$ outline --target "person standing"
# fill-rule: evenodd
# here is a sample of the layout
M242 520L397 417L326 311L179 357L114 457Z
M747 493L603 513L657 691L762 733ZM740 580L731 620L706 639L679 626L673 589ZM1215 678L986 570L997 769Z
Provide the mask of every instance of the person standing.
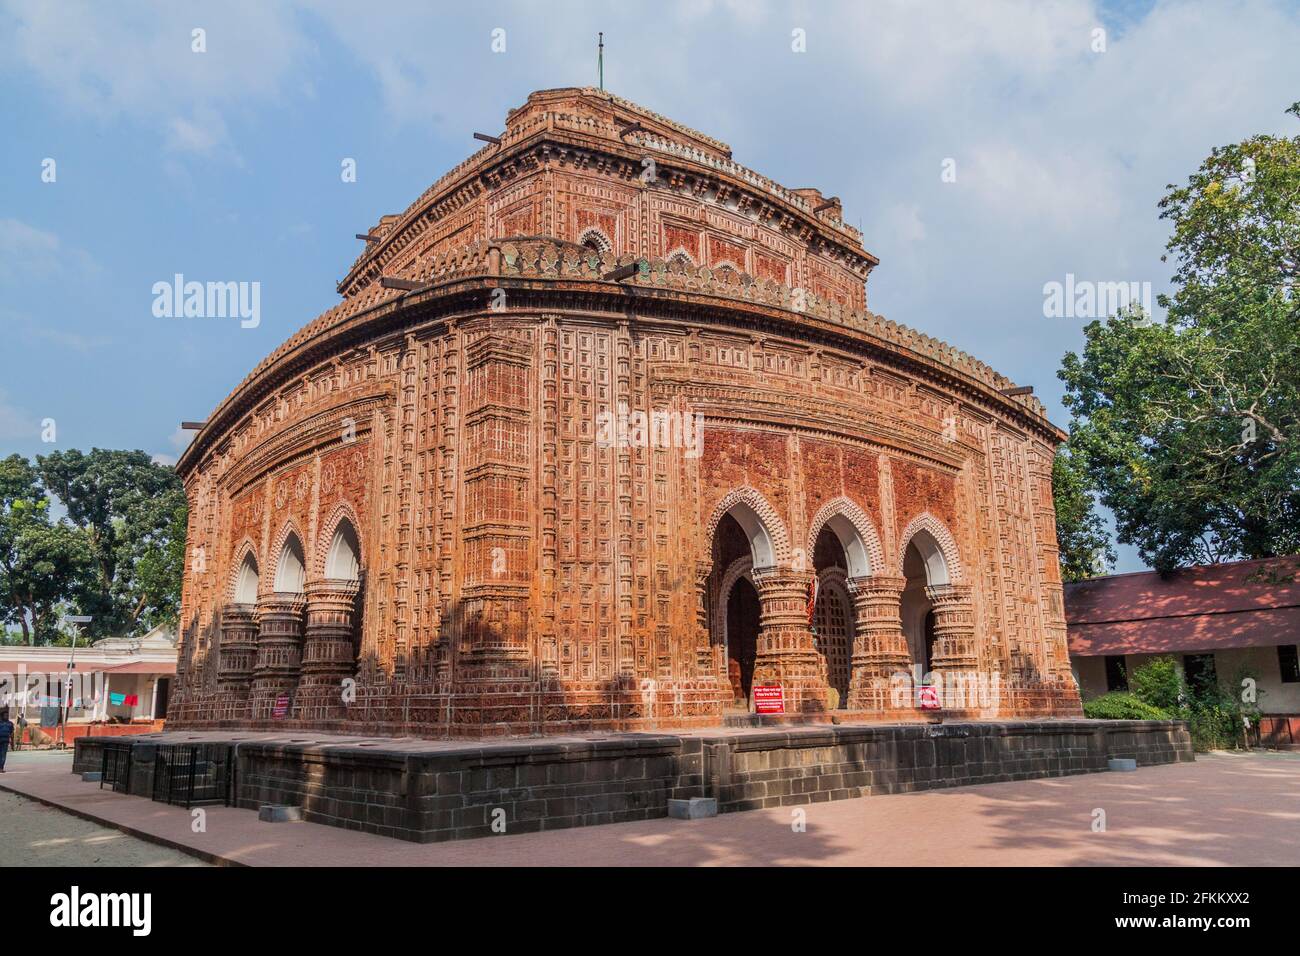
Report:
M13 723L9 718L9 707L0 707L0 773L5 772L5 762L10 743L13 737L15 728Z

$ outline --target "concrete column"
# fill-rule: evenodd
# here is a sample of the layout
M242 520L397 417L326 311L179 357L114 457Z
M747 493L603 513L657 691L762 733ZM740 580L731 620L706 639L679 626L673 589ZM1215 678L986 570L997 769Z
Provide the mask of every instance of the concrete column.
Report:
M906 585L905 578L885 575L850 578L849 584L855 610L855 632L851 660L851 678L847 706L851 710L865 710L883 713L892 708L891 681L895 674L908 671L912 662L900 615L902 593Z
M756 663L753 681L755 687L766 684L780 684L784 689L786 713L818 712L827 710L826 687L823 664L810 628L807 611L808 588L812 578L812 571L795 571L784 568L755 569L753 577L760 601L760 616Z
M328 579L307 584L304 637L301 671L302 675L293 707L294 719L313 720L342 719L345 715L343 696L343 680L356 676L357 667L353 639L359 581Z
M252 684L250 692L251 716L258 721L272 719L276 699L283 695L292 695L298 684L301 667L304 597L301 593L274 592L258 601L257 610L259 632Z

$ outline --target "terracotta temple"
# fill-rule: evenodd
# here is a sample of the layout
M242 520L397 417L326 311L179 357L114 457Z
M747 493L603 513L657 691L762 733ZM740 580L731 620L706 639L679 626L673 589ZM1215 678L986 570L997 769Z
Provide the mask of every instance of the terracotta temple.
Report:
M362 235L366 247L337 288L343 300L276 349L214 410L177 465L191 501L177 681L169 712L170 728L279 727L435 737L718 726L775 699L788 719L864 721L924 720L932 703L917 688L944 686L943 710L981 720L1081 714L1069 665L1051 492L1051 462L1062 436L1035 399L973 357L867 310L867 279L877 263L835 200L812 188L786 188L734 161L728 145L598 89L556 89L533 93L493 141Z

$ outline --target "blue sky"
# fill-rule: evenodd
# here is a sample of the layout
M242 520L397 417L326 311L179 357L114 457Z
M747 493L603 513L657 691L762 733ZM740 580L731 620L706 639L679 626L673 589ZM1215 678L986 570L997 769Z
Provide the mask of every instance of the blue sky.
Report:
M180 419L202 419L265 354L338 298L333 288L360 249L353 236L407 203L475 148L472 131L496 132L532 89L594 83L596 31L606 32L606 88L730 143L736 159L790 187L813 185L842 198L846 215L881 261L868 286L870 308L973 352L1019 383L1034 385L1056 422L1066 424L1055 372L1064 351L1080 347L1085 320L1043 318L1043 284L1072 274L1093 281L1148 281L1161 292L1173 267L1159 261L1167 233L1155 207L1167 183L1183 181L1213 146L1258 132L1295 133L1283 110L1300 96L1300 8L1283 2L939 2L594 4L270 3L52 3L0 1L0 95L7 129L0 143L0 328L5 346L0 388L0 453L44 454L56 447L138 447L171 462L183 446ZM179 272L192 279L261 282L261 325L243 330L236 320L155 318L151 288ZM344 158L357 160L357 182L341 182ZM57 443L42 443L41 422L55 420ZM194 28L206 30L206 53L191 51ZM1122 548L1119 571L1141 567L1134 554ZM493 29L505 29L505 53L491 51ZM806 31L806 53L790 49L794 29ZM940 180L945 159L956 160L956 182ZM56 161L56 182L40 180L46 158ZM1097 28L1105 29L1105 52L1095 51Z

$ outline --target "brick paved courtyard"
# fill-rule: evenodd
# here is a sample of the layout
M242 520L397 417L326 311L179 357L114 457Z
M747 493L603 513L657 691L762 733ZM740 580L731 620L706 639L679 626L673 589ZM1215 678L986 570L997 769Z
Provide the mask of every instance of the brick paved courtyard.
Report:
M87 824L72 813L220 862L255 865L593 865L626 866L687 865L1168 865L1300 865L1300 754L1263 752L1244 755L1202 754L1195 763L1148 767L1133 773L1102 773L761 810L689 822L665 819L423 846L309 823L261 824L251 811L211 807L206 813L206 833L193 833L188 811L105 791L72 775L66 755L13 754L0 787L68 809L62 835L57 824L46 824L37 841L24 835L20 826L5 827L0 864L91 862L98 845L84 844L85 858L41 858L40 842L81 833ZM1106 811L1106 832L1093 832L1094 810ZM796 830L798 810L806 811L804 831ZM186 859L175 853L165 863Z

